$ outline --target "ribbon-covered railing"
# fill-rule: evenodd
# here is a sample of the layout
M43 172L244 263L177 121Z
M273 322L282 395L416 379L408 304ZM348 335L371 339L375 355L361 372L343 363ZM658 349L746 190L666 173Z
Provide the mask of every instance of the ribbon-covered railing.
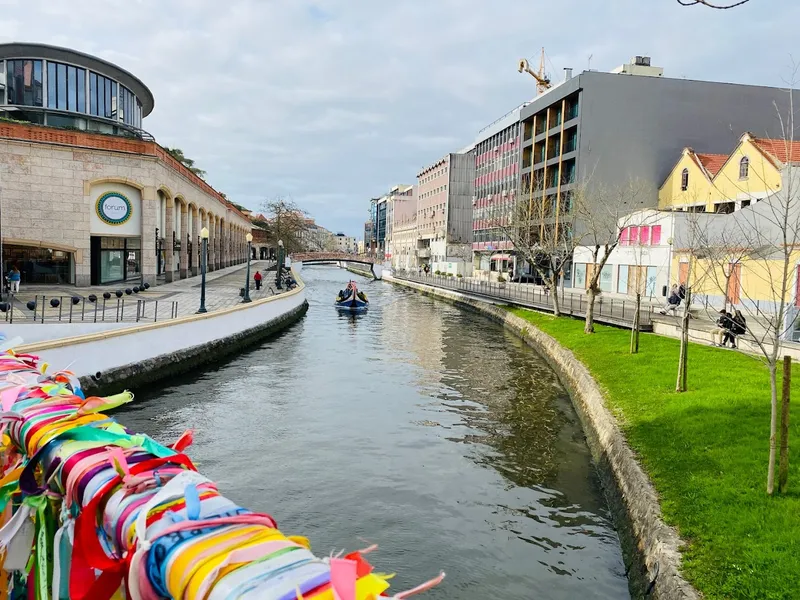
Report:
M320 558L311 553L306 538L281 534L271 515L246 510L221 494L214 483L199 473L184 452L193 439L189 431L168 447L147 436L131 432L100 411L113 409L134 399L128 392L105 398L85 397L75 376L67 370L46 375L47 364L40 367L36 356L9 353L0 354L0 427L2 431L2 477L0 481L0 511L4 519L0 534L4 569L11 573L9 597L42 600L153 600L167 598L190 600L375 600L386 597L405 598L438 584L444 575L393 596L387 595L389 575L376 574L364 555L374 548Z

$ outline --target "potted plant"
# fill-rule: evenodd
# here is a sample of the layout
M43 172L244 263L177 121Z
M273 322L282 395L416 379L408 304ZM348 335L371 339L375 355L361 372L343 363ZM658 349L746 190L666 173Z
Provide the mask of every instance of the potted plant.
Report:
M498 275L497 282L499 283L499 287L501 288L505 288L506 278L502 275Z
M460 273L459 273L455 275L457 276L455 277L459 278L463 278L463 275Z

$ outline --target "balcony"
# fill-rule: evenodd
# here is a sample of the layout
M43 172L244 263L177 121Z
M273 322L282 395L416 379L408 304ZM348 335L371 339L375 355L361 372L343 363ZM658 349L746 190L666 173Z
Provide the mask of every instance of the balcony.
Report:
M431 250L428 246L428 248L419 249L417 250L417 254L418 258L430 258L431 256Z

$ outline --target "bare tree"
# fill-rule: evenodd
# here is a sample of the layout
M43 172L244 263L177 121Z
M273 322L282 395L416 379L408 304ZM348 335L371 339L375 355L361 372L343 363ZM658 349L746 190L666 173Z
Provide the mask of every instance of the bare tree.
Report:
M749 198L750 206L728 215L712 215L725 220L724 227L710 237L711 247L697 262L705 262L707 277L726 298L726 302L735 303L738 311L747 315L746 337L759 352L769 372L771 404L767 494L774 494L778 417L778 372L785 340L797 322L797 251L800 246L800 169L794 137L794 118L793 93L788 90L788 111L784 115L776 106L782 129L781 138L763 142L762 150L773 155L770 163L779 167L781 173L780 182L772 185L766 172L760 173L751 164L748 176L738 189L739 198ZM749 189L755 181L760 189L756 195ZM739 277L746 274L747 285L740 285ZM729 271L723 270L726 261Z
M303 211L291 200L277 195L274 199L264 201L261 208L268 220L263 226L267 230L270 240L275 244L282 240L287 253L300 252L304 250L303 241L303 234L307 229L307 214Z
M584 333L594 333L594 312L596 299L601 293L600 281L602 272L612 253L620 243L622 233L630 224L645 225L641 220L641 215L636 212L645 206L645 185L641 181L629 180L626 184L606 191L596 187L590 198L585 192L576 197L574 209L578 220L577 227L581 228L583 244L589 248L591 256L591 269L587 276L587 289L588 303L585 319Z
M560 316L560 300L558 294L558 284L564 268L571 259L577 243L575 226L577 211L571 206L575 199L584 193L583 186L577 186L559 202L545 195L542 182L528 177L523 180L523 194L495 200L490 209L490 226L501 233L519 255L539 275L551 300L555 316Z
M631 329L630 348L630 353L634 354L639 353L641 326L641 313L642 297L647 293L647 264L648 260L644 257L647 246L642 243L641 237L638 237L630 242L633 265L633 273L629 268L628 277L628 291L633 293L635 297L634 316Z

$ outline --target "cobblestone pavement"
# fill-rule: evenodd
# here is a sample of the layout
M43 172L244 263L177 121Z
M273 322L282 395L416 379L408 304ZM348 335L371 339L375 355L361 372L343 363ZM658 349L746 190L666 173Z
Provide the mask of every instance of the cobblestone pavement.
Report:
M30 301L37 300L35 320L41 322L43 311L45 321L80 322L143 322L161 320L194 314L200 306L201 277L197 276L153 287L135 294L125 295L125 289L132 289L135 283L119 284L86 288L75 288L71 286L26 286L13 299L13 323L34 322L34 313L25 306ZM241 303L242 299L240 292L244 286L246 263L208 273L206 277L206 309L210 312L228 308ZM253 301L274 295L279 291L275 289L275 272L266 272L267 268L274 266L274 261L252 261L250 267L250 296ZM256 292L253 278L256 270L261 271L264 285ZM10 310L0 317L8 323L11 319ZM59 307L52 307L50 301L55 298L59 299ZM92 294L99 298L94 304L87 299ZM103 299L103 292L111 292L111 299ZM116 290L124 292L121 298L116 297ZM79 298L77 304L72 302L72 297Z

